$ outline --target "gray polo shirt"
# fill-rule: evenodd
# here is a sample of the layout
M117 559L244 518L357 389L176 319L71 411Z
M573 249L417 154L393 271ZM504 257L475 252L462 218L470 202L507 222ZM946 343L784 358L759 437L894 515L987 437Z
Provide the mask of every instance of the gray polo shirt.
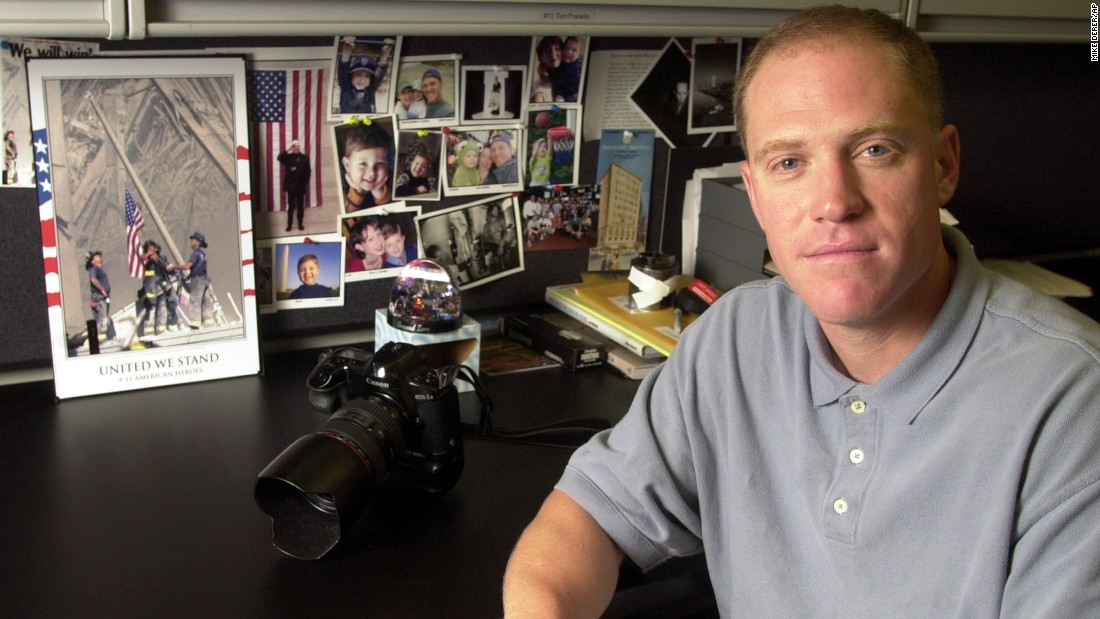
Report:
M832 367L827 343L815 319L782 279L753 283L726 294L683 337L667 363L645 380L625 420L576 451L558 486L586 508L634 561L647 570L670 558L704 551L720 609L728 616L805 617L1099 617L1100 608L1100 326L1058 302L982 269L963 235L945 227L945 241L959 260L955 280L945 305L920 343L894 370L873 385L854 382Z

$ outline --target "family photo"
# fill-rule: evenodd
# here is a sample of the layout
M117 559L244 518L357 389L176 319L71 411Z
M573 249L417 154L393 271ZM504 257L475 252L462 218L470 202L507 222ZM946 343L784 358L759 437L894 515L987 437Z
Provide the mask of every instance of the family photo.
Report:
M521 139L522 131L518 126L490 127L467 130L453 130L446 134L447 170L444 178L445 195L452 196L497 193L504 191L516 191L521 190L524 176L517 157L522 147Z

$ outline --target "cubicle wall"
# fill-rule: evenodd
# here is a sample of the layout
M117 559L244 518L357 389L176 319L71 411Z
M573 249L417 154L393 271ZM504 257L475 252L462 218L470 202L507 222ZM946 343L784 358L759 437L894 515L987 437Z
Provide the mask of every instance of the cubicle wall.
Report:
M946 84L948 120L960 125L963 148L963 179L951 207L981 255L1019 256L1088 250L1100 247L1100 192L1090 177L1100 166L1100 151L1089 139L1094 103L1100 99L1100 84L1084 35L1079 43L934 43ZM31 189L0 189L0 229L2 300L0 304L0 373L23 367L49 367L48 330L36 196ZM734 134L720 135L708 148L671 150L659 143L656 153L649 237L650 248L678 254L683 185L695 169L742 158ZM391 279L348 283L343 307L280 312L260 317L262 337L268 340L370 327L375 310L388 302ZM576 281L587 262L586 250L528 253L524 272L469 291L464 298L467 310L476 311L540 302L546 286ZM527 64L530 36L405 36L402 54L413 55L460 52L468 64ZM175 36L132 40L99 40L102 49L117 50L294 45L311 46L331 44L331 36L196 39ZM595 37L591 49L661 49L667 37ZM582 145L580 183L593 184L599 144L593 141ZM426 213L468 200L452 198L424 205ZM588 83L588 93L602 85ZM1087 16L1082 16L1081 27L1087 29Z

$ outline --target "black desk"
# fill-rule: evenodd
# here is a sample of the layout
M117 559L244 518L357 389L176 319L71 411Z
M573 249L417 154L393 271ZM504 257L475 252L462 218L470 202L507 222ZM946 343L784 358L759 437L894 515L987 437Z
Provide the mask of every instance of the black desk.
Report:
M326 417L308 408L303 380L316 358L313 352L268 357L264 375L55 402L51 383L35 383L0 388L0 470L5 478L0 493L0 615L26 617L106 616L117 617L279 617L284 616L487 617L500 616L500 583L510 548L560 474L571 448L467 439L465 471L457 486L439 501L400 501L391 497L374 503L332 555L316 563L287 558L271 546L270 521L252 500L256 473L297 437L316 430ZM499 427L519 427L547 419L546 415L621 414L638 384L597 369L574 375L553 369L486 380L497 405ZM704 579L689 561L686 576L660 577L654 596L671 586L674 597L706 595ZM640 587L623 590L610 614L619 616L659 603Z

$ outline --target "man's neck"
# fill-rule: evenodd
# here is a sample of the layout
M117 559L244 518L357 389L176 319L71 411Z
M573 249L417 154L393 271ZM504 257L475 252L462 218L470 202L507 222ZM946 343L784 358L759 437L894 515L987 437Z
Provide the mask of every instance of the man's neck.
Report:
M902 298L895 302L892 310L872 324L856 326L822 324L822 328L832 348L833 361L837 369L855 380L867 384L876 382L887 374L917 346L941 309L950 291L956 266L956 259L945 250L938 254L927 275Z

